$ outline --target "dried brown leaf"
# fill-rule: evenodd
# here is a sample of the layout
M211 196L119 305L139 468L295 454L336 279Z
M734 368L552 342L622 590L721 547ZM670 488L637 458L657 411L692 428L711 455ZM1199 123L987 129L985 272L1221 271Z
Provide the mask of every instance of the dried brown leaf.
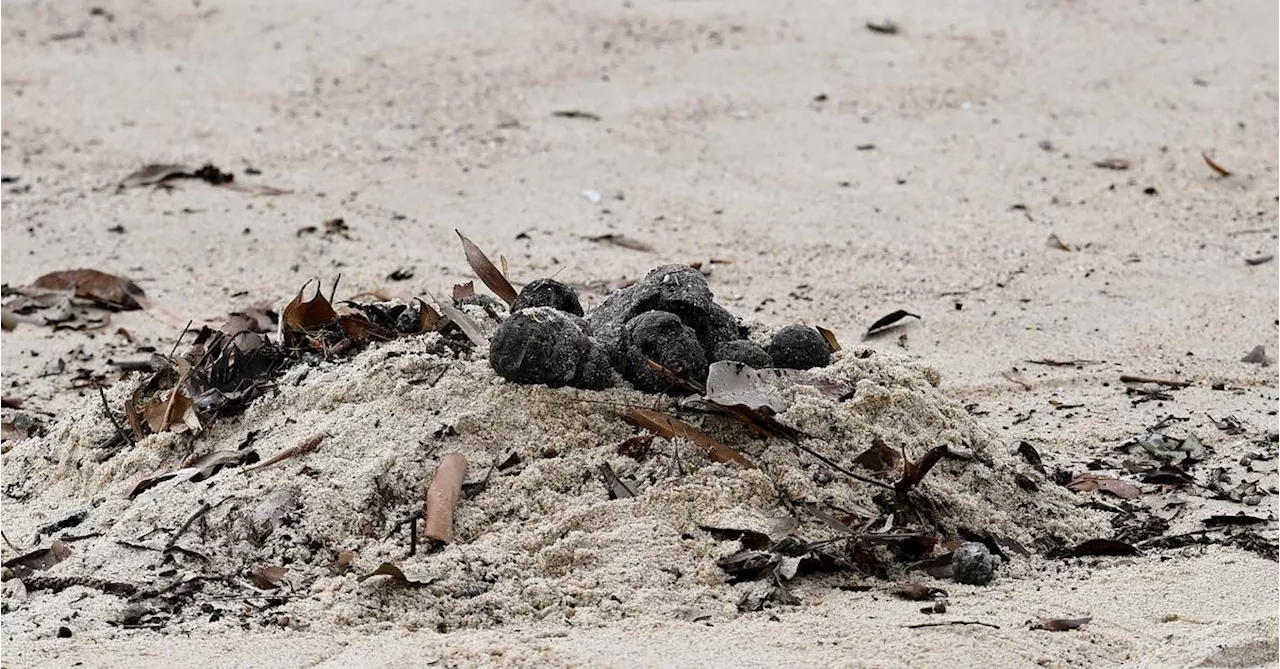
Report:
M872 444L868 449L855 458L855 462L867 469L874 471L887 471L896 469L901 458L898 452L887 445L884 441L877 437L873 439Z
M303 301L309 280L293 300L285 307L281 314L284 327L306 331L329 324L337 318L337 314L328 300L322 293L318 281L315 295L311 299Z
M452 299L456 302L475 296L474 282L470 281L463 284L456 284L452 290Z
M1233 173L1220 165L1208 156L1207 153L1202 152L1202 157L1204 161L1214 172L1223 177L1230 177Z
M1067 488L1075 492L1086 492L1103 491L1123 499L1133 499L1141 496L1141 489L1133 484L1112 477L1100 476L1089 473L1083 473L1078 475L1066 484Z
M375 576L388 576L395 582L402 585L412 587L420 587L430 584L434 579L429 577L415 576L407 576L399 567L392 563L384 562L379 567L372 571L357 577L357 582L362 582Z
M509 305L513 304L518 293L502 273L476 245L459 231L455 230L462 242L466 258L469 264L486 286L500 298Z
M149 303L144 291L134 283L128 279L93 269L78 269L48 273L36 279L31 286L38 289L68 292L79 298L91 300L101 305L122 310L135 310L145 308Z
M275 589L287 574L288 570L284 567L280 566L265 566L255 568L250 572L254 583L259 589Z
M1031 625L1031 629L1055 632L1068 631L1077 629L1092 620L1091 616L1082 618L1064 619L1043 619Z
M666 439L672 439L678 436L685 438L707 451L712 461L724 463L735 462L746 468L756 467L750 460L734 449L724 444L710 435L685 422L657 411L635 408L628 415L628 420L638 426L652 431Z
M939 597L945 598L948 596L945 590L938 588L929 587L919 583L906 583L898 586L893 589L893 594L901 598L913 601L917 601L930 600Z
M64 560L70 555L71 549L67 544L61 541L56 540L51 543L49 548L41 549L7 560L0 565L7 569L12 570L14 578L22 578L36 571L46 570Z
M814 326L823 337L832 351L840 351L842 348L834 332L822 326Z

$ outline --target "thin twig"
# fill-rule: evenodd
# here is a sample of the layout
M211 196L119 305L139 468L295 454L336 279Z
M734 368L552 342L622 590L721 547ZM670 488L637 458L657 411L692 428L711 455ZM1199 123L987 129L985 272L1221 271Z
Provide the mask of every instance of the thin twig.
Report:
M116 419L111 411L103 388L99 386L97 387L106 414L110 421L116 429L118 435L131 447L135 445L131 438L125 432L120 424Z
M850 477L868 484L881 487L890 490L895 490L894 486L854 473L838 465L828 458L820 454L806 446L796 441L795 446L803 450L837 471Z
M913 629L932 627L936 627L960 625L977 625L996 629L1000 629L999 625L977 621L950 621L946 622L924 623L907 625L905 627Z
M190 328L193 323L193 320L189 320L177 339L169 355L172 357L176 354L176 351L180 343Z
M1136 375L1124 374L1120 376L1120 381L1124 383L1151 383L1176 388L1183 388L1193 385L1194 382L1162 379Z
M182 524L160 551L166 553L174 548L176 542L185 531L199 518L231 498L229 495L213 505L205 503Z

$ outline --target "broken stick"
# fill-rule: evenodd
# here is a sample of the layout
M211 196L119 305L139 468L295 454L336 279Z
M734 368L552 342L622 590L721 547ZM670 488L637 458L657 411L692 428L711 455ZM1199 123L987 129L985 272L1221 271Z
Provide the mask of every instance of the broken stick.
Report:
M447 544L453 542L453 514L461 494L461 489L468 465L466 458L460 453L448 453L442 458L434 473L427 494L426 509L425 537Z

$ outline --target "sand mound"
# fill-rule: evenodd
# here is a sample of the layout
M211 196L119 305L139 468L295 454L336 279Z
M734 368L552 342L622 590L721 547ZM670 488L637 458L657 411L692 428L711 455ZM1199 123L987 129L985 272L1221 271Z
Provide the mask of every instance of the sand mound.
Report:
M515 385L496 377L479 349L472 360L454 358L433 333L370 348L347 361L295 367L238 419L215 423L199 435L156 434L113 455L97 448L114 432L96 397L60 421L44 438L24 442L5 456L5 491L35 510L24 527L6 523L7 534L29 540L42 525L71 519L43 537L93 535L70 543L71 557L38 575L32 595L54 607L89 594L80 615L115 621L131 599L131 622L165 621L165 630L278 624L315 629L376 624L444 629L569 616L578 624L646 614L681 616L694 609L731 613L752 583L729 584L717 561L739 549L739 542L701 528L708 526L790 533L811 542L840 537L838 530L802 510L808 502L841 517L884 512L886 491L834 471L781 438L758 438L725 417L688 418L754 460L758 469L713 463L691 442L655 440L642 460L619 454L618 445L639 432L621 418L629 407L671 408L672 400L627 389L592 391ZM943 458L915 491L943 540L973 532L1038 550L1107 533L1104 524L1077 507L1059 485L1018 486L1015 473L1043 483L1043 478L937 387L937 373L916 363L867 351L845 350L825 372L855 384L853 396L842 401L801 385L780 420L813 436L803 443L845 468L892 483L894 474L869 472L853 462L877 437L913 458L946 443L960 456ZM455 545L407 557L410 536L405 520L421 509L431 473L442 454L457 451L471 461L467 498L457 508ZM319 433L327 436L315 451L262 470L228 467L202 481L168 480L129 499L139 480L179 468L194 455L248 446L266 459ZM819 598L830 585L868 577L854 568L792 582L799 600ZM612 501L596 472L602 463L635 480L639 495ZM390 561L427 584L409 588L380 577L358 582L356 576ZM288 569L276 588L254 583L253 571L271 565ZM205 504L212 507L181 533L167 561L160 549ZM103 583L130 584L133 595L102 594ZM353 565L335 565L342 551L354 552ZM129 389L119 387L108 396L117 407ZM907 567L890 565L890 577Z

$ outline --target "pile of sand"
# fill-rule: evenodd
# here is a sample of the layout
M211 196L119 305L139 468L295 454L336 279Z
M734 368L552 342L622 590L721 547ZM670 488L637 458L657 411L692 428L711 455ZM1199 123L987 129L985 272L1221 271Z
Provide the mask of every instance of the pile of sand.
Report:
M455 359L433 333L377 346L344 361L293 368L240 418L214 423L197 436L161 433L113 454L98 448L115 432L96 397L62 418L45 437L22 443L5 456L5 489L31 511L6 523L6 536L29 545L38 528L84 512L83 518L39 538L72 535L70 558L41 573L43 588L5 603L64 616L73 603L82 630L121 620L173 630L281 625L316 630L387 625L440 630L569 617L579 625L640 615L681 617L700 610L731 616L750 583L729 585L716 560L738 550L738 541L719 539L702 526L752 528L768 533L784 526L809 542L836 537L837 531L795 508L803 501L846 513L883 508L885 491L835 472L781 438L759 439L724 417L688 418L754 460L757 470L709 462L703 451L686 440L655 440L642 461L618 453L618 445L639 432L621 418L630 407L671 408L671 399L626 389L591 391L515 385L496 377L479 348L470 359ZM942 443L961 456L944 458L917 488L933 507L941 539L954 539L964 529L1038 548L1107 534L1104 522L1082 510L1057 485L1018 486L1015 473L1043 483L1043 478L937 387L937 373L915 362L870 351L845 350L825 372L855 384L854 396L843 401L801 385L779 420L813 436L803 443L846 468L892 482L893 476L863 470L853 460L879 438L913 458ZM434 465L448 452L462 452L471 463L467 492L456 513L456 544L407 557L411 535L404 521L420 510ZM246 442L265 459L321 433L327 436L315 451L265 469L225 468L203 481L169 480L129 498L139 480L182 467L194 455L239 448ZM596 472L602 462L638 483L638 497L612 501ZM794 581L792 590L801 601L834 584L864 579L856 570ZM426 584L408 588L386 578L356 579L386 561ZM277 565L288 570L274 589L255 586L253 571ZM213 506L182 532L168 561L159 550L205 504ZM132 597L102 593L102 582L129 583L138 589ZM117 407L132 389L121 383L107 397ZM33 626L33 617L6 617L6 625ZM1016 574L1018 560L1000 570Z

